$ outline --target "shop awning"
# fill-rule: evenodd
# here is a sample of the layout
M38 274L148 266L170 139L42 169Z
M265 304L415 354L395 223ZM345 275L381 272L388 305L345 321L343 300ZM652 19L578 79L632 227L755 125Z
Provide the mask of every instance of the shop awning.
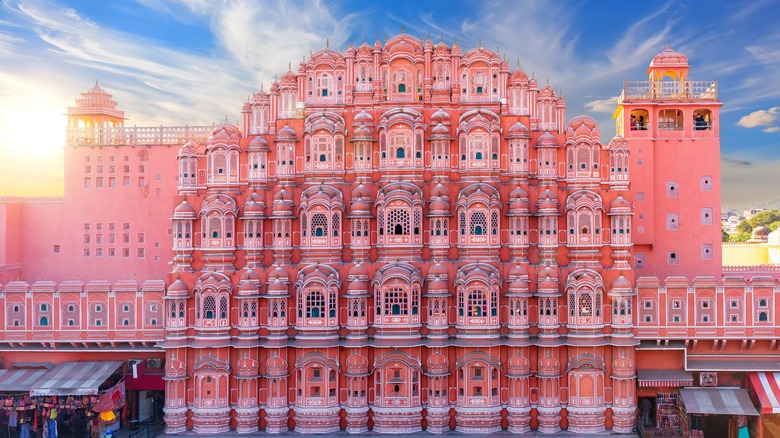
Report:
M744 415L755 416L759 415L752 403L746 390L738 388L690 388L679 390L681 401L685 408L687 414L708 414L731 415Z
M40 381L43 376L49 372L49 370L45 368L25 368L21 369L0 370L0 392L28 392L36 383Z
M768 373L760 372L758 373L749 373L750 380L755 390L760 402L762 414L780 413L780 373Z
M637 372L637 379L639 387L682 387L693 386L693 378L691 373L683 370L659 369L652 369L648 370L640 369Z
M30 395L35 396L84 395L97 395L99 387L118 369L123 365L123 361L106 361L104 362L66 362L58 364L55 368L50 371L37 383L30 389Z

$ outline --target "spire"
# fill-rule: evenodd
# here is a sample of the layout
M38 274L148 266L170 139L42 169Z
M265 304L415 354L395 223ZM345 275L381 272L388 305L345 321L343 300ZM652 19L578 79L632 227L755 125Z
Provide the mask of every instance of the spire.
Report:
M330 50L328 49L330 49L329 46L329 38L326 38L326 49Z
M402 34L405 33L405 26L402 24L401 32Z

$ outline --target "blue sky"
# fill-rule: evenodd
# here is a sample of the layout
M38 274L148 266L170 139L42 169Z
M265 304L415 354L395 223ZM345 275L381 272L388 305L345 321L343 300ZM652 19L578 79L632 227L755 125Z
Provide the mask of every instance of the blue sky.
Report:
M38 1L3 0L0 9L0 157L0 194L21 181L31 190L40 184L40 171L49 177L60 175L64 111L83 90L89 89L96 79L113 95L129 118L127 125L197 125L227 119L237 122L243 101L264 82L265 86L310 52L322 49L329 38L331 48L338 49L399 33L402 27L413 36L427 35L469 48L479 44L506 54L514 69L518 58L523 69L562 91L567 100L569 118L585 113L599 120L605 143L615 134L611 114L624 80L645 80L648 62L668 44L690 58L692 80L718 80L723 107L721 115L723 207L745 207L780 200L780 1L723 2L489 1L395 1L365 2L212 0ZM13 173L25 168L24 176Z

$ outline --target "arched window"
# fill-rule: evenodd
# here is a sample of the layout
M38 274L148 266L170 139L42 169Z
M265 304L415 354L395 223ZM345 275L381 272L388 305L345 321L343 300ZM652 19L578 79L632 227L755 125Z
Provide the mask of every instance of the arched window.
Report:
M40 326L48 326L48 319L46 316L42 316L40 319Z
M767 322L768 320L768 313L763 311L759 313L759 319L758 317L759 322Z
M306 297L306 318L321 318L325 316L325 295L320 291L311 291Z
M401 158L405 158L405 150L402 148L400 148L396 150L396 158L403 159Z

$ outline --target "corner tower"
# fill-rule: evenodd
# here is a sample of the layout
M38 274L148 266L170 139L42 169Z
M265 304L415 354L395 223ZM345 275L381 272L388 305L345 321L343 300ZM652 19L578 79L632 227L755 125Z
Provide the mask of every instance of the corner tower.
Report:
M650 62L647 81L626 81L615 114L617 135L626 138L630 152L636 215L633 222L634 264L637 276L654 275L660 277L689 274L690 266L696 266L696 275L721 276L721 232L718 219L720 210L720 162L719 109L722 104L718 99L717 81L690 81L688 58L668 47Z
M113 96L102 89L97 81L91 89L81 93L81 98L76 99L76 107L68 107L67 113L68 121L68 144L114 144L116 139L112 135L119 135L109 128L123 127L125 118L123 111L117 109L117 101L111 100Z

